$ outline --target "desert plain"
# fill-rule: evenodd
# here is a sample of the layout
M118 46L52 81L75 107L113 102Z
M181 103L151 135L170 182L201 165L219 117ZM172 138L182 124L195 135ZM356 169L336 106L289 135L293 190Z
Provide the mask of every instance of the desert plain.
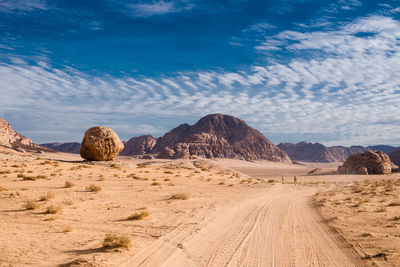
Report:
M36 154L1 151L0 159L0 266L400 266L400 203L398 198L400 190L400 174L378 175L338 175L335 171L339 163L304 163L296 164L261 161L246 161L227 159L205 159L147 160L128 157L117 157L114 161L100 162L83 161L79 155L63 153L48 153ZM322 169L316 174L308 175L309 171L316 168ZM298 183L294 184L293 176L298 177Z

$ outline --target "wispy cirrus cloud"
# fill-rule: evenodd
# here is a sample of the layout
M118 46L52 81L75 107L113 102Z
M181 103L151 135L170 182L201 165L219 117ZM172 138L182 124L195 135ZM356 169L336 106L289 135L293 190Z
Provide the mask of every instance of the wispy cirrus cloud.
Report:
M45 0L0 0L0 12L10 13L19 12L27 12L35 10L48 10L48 6Z
M169 1L159 0L157 1L150 1L152 2L147 1L140 3L130 4L126 4L126 7L129 8L133 15L139 17L148 17L173 13L177 13L182 11L191 9L194 5L187 1Z
M227 113L242 118L276 142L285 141L317 140L326 144L363 145L382 143L399 145L400 127L398 116L400 104L400 49L399 40L400 24L391 17L371 16L353 21L328 32L314 31L308 32L284 31L270 38L280 43L275 49L284 50L294 55L289 62L259 64L242 71L212 71L184 72L166 77L107 77L90 75L71 68L52 68L46 63L29 64L13 59L7 63L0 64L1 116L27 118L26 123L31 123L23 133L39 141L70 140L72 136L79 136L88 126L100 124L111 125L126 139L137 133L149 132L158 135L182 122L191 122L208 113ZM43 136L38 134L39 127L54 130L53 140L42 140ZM308 52L315 56L307 59L302 56ZM64 129L64 133L57 131L57 127Z

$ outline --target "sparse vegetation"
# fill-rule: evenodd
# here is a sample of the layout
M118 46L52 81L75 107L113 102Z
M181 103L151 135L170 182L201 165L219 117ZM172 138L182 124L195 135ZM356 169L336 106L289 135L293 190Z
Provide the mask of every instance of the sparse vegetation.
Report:
M173 172L171 171L164 171L165 174L173 174Z
M153 186L157 186L162 185L158 182L152 182L151 185Z
M70 226L66 226L63 230L64 233L72 232L73 230L74 229Z
M74 185L75 184L70 181L66 181L65 184L65 188L70 188L74 186Z
M129 220L142 220L149 216L149 213L146 211L141 211L143 212L139 212L131 215L126 219Z
M179 193L171 195L169 199L178 200L187 200L189 197L189 195L184 193Z
M86 187L86 190L90 192L97 192L101 191L101 187L98 186L94 184L89 185L91 186Z
M26 210L34 210L38 208L39 206L35 201L31 200L26 200L23 206L23 208Z
M129 248L131 244L131 240L129 236L125 235L109 234L107 234L103 241L103 248L106 249L125 248Z
M55 214L60 212L61 210L61 206L59 206L51 205L47 207L44 213L47 214Z
M40 201L48 201L50 199L54 198L54 193L52 192L48 192L46 195L42 195L39 200Z

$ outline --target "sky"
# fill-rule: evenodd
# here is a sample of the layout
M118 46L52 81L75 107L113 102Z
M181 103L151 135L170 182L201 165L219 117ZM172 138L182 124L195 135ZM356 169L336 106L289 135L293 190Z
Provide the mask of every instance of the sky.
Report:
M0 116L10 122L14 129L38 143L80 141L86 129L98 125L105 125L116 131L122 140L143 134L151 134L158 137L182 123L192 124L205 115L213 113L229 114L242 119L261 132L274 143L307 141L333 145L372 145L377 144L400 145L400 1L322 0L278 0L270 1L234 0L230 1L172 0L137 1L107 0L0 0Z

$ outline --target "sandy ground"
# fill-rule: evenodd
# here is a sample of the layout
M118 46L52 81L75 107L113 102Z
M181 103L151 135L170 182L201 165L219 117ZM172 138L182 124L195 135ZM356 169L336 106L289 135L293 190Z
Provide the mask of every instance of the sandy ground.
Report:
M359 254L373 266L400 266L400 174L394 174L382 176L353 177L356 181L348 183L337 184L331 190L323 191L319 191L314 197L314 203L324 218L329 226L335 229L356 249Z
M352 232L361 219L367 221L370 215L366 212L359 212L360 219L353 222L349 216L341 213L353 208L344 203L336 205L330 203L343 201L341 191L352 190L354 180L363 185L367 177L331 175L337 164L308 164L300 165L266 162L246 162L234 160L140 160L122 156L111 162L84 163L78 155L60 153L36 155L27 155L0 153L0 266L105 266L365 266L395 264L396 247L386 254L387 261L374 257L362 258L380 249L380 244L388 234L391 241L399 241L397 220L391 221L390 214L384 223L377 223L380 217L373 217L376 223L374 231L368 238L370 251ZM129 249L103 249L103 240L107 234L124 235L132 241ZM323 172L317 176L306 175L312 168L322 168ZM148 216L137 220L128 220L129 216L142 213ZM292 184L294 174L299 178L300 185ZM395 201L395 190L388 200L387 205ZM323 201L327 196L336 198L331 201ZM393 225L388 233L386 221ZM372 212L376 216L380 216L386 212ZM369 176L370 181L383 178ZM395 211L396 205L387 208ZM70 182L71 187L66 186L66 182ZM393 188L398 189L394 181ZM282 175L285 183L281 184ZM330 220L335 215L338 219Z

